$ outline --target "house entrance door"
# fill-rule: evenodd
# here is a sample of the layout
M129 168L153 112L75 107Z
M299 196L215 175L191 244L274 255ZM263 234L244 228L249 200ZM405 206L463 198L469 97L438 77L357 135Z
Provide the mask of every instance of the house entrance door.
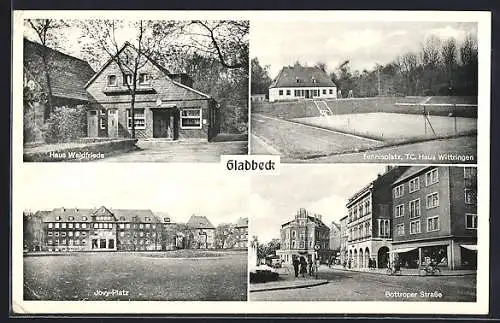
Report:
M177 109L156 109L153 113L153 138L165 138L175 140L178 138L178 125L175 123L178 123L178 118L175 116L179 114Z
M87 131L88 137L98 137L98 117L97 110L89 110L87 118L88 118L87 123L88 127Z
M309 90L305 90L305 98L309 98L310 97Z
M108 137L118 137L118 116L117 109L109 109L108 112Z

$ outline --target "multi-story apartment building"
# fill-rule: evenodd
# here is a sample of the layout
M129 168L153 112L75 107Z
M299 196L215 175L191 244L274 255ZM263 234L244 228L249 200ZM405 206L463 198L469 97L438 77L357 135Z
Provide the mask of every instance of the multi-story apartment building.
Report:
M307 210L301 208L295 215L294 219L283 224L280 231L281 242L280 249L275 252L285 263L292 263L293 258L303 256L307 258L318 259L325 261L328 259L330 253L329 246L329 237L330 229L322 221L321 215L316 214L310 215Z
M248 218L239 218L239 219L235 226L234 233L235 243L234 247L237 248L246 249L248 244Z
M347 262L348 256L347 250L348 234L347 226L348 216L346 215L340 219L340 263L343 264L345 263L343 262Z
M163 233L162 220L157 217L149 210L140 210L108 209L103 206L97 209L58 208L46 213L43 218L43 226L45 241L45 250L50 251L98 251L135 250L161 250L167 238Z
M473 167L454 167L417 166L408 168L393 184L393 249L391 254L398 254L400 260L404 266L415 267L432 259L441 265L452 269L476 266L477 216L476 194L477 190L477 169Z
M375 260L376 266L380 268L387 266L389 258L389 252L392 240L391 232L392 202L392 195L391 184L404 172L407 167L387 167L386 172L380 175L376 179L353 195L348 201L346 205L348 212L347 224L348 238L347 244L348 262L352 268L359 268L368 267L369 259Z

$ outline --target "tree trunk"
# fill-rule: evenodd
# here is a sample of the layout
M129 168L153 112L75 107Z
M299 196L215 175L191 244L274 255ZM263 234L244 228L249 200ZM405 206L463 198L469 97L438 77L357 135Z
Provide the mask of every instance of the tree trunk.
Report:
M46 54L46 49L44 48L41 55L44 71L47 87L47 107L44 111L44 121L48 119L53 111L52 102L52 91L51 82L48 64Z
M131 130L132 134L131 135L134 140L136 138L135 127L135 89L133 89L131 93L131 121L132 125L131 126Z

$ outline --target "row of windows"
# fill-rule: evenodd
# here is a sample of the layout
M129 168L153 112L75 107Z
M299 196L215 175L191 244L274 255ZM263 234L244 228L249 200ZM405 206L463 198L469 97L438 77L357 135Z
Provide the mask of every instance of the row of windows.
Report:
M314 248L315 244L314 245L314 241L309 241L308 245L307 242L303 241L291 241L291 245L289 242L285 242L284 247L284 249L298 249L296 248L302 249L306 248L306 246L307 244L309 248ZM317 242L316 244L320 246L321 249L327 249L328 247L328 243L326 242ZM288 247L292 246L291 247L291 248Z
M83 240L75 239L57 239L53 240L48 238L47 243L49 245L86 245L87 241L82 239Z
M48 231L47 234L47 236L52 237L52 236L57 237L67 237L65 236L72 237L78 237L81 235L82 237L86 237L87 236L87 232L85 231L79 232L81 231L58 232L59 231L52 232L54 231Z
M349 229L349 234L348 239L349 241L371 236L371 227L370 222L367 222L360 224L358 226Z
M147 73L141 73L139 74L138 83L140 85L150 85L151 83L151 75ZM133 85L133 75L128 73L124 74L122 74L123 85ZM110 86L117 86L118 82L117 75L113 74L107 76L107 85Z
M51 229L53 228L58 229L60 228L63 229L69 228L70 229L74 228L78 229L83 228L81 229L85 229L88 227L87 224L88 223L78 223L80 222L72 223L68 223L64 222L58 223L60 222L53 223L49 222L48 224L48 228Z
M306 91L310 93L311 97L323 95L327 95L327 89L321 89L323 90L315 89L314 90L294 90L294 97L305 97L306 95ZM286 93L283 89L278 91L279 96L283 96L285 92L287 96L291 96L291 90L287 88ZM333 89L328 89L328 92L331 96L333 93Z
M432 185L439 182L439 173L438 168L434 168L426 173L425 176L425 185L428 186ZM408 183L408 187L409 193L411 193L419 190L420 188L420 177L414 177L416 178L410 180ZM404 194L404 184L403 184L396 186L394 189L394 197L397 198L402 197Z
M180 125L181 129L202 129L202 108L187 108L181 110L180 117ZM135 129L146 129L146 125L145 108L138 108L134 110L134 117ZM128 129L132 129L132 117L131 110L127 108L127 125Z
M84 229L89 228L88 223L80 223L78 222L74 223L68 222L70 223L64 222L54 222L56 223L48 222L48 228L51 229L55 228L56 229ZM135 228L144 229L156 229L156 224L146 223L133 223L133 227L131 223L118 223L118 228L123 229L130 229L131 227ZM115 223L99 222L95 222L92 224L92 228L113 229ZM164 224L164 228L168 228L168 224Z
M350 207L349 210L348 222L351 222L366 215L372 214L371 213L371 204L370 199L369 197L364 199L356 204Z
M437 214L436 216L428 217L426 220L426 228L427 232L432 232L440 230L440 222L439 217ZM477 229L477 214L466 214L465 225L466 229ZM410 221L410 234L416 234L421 233L421 224L420 220ZM405 236L405 225L406 224L402 223L395 226L395 234L398 236Z
M138 232L133 232L133 236L135 237L139 236L140 237L147 236L145 237L153 236L151 237L156 237L156 232L146 232L140 231ZM119 236L122 237L127 236L131 236L131 232L129 232L121 231L120 233L119 231Z

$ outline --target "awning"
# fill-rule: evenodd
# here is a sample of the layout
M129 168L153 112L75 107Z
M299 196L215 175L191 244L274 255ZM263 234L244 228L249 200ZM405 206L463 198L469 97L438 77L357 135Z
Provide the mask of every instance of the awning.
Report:
M469 244L462 244L464 245L459 245L462 247L469 250L477 251L477 245Z
M408 247L410 248L405 248L395 249L391 251L388 252L390 253L402 253L410 251L417 249L417 247Z

